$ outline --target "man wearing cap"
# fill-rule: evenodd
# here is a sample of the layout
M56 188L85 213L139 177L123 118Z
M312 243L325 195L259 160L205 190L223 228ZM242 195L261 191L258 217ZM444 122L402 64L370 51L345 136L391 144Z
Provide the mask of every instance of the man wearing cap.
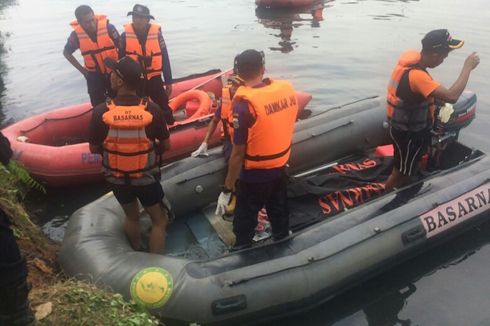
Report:
M434 68L440 65L452 50L462 47L464 41L453 39L446 29L439 29L428 32L422 40L422 51L408 51L402 54L392 73L387 92L387 114L390 125L390 135L392 139L394 150L394 165L393 170L386 183L386 191L408 184L418 171L421 157L427 152L431 139L431 132L434 121L435 101L455 103L458 99L466 86L471 72L479 63L479 56L474 52L466 58L459 76L452 86L448 89L437 82L427 73L427 68Z
M68 61L86 77L88 92L92 106L99 104L104 102L107 96L111 96L115 95L111 89L109 77L110 69L105 66L104 59L107 58L118 59L119 37L119 33L104 15L95 15L92 9L89 6L83 5L76 8L75 12L76 20L70 23L74 30L70 35L64 49L63 54ZM84 60L84 65L83 67L72 54L79 48Z
M113 69L111 76L111 86L118 93L114 99L95 107L89 131L90 152L102 154L103 158L103 172L113 191L114 195L122 207L125 213L124 229L132 247L136 250L141 250L138 199L152 219L152 227L149 244L150 252L163 254L165 247L165 238L168 221L168 209L162 202L164 194L160 181L160 155L170 147L169 134L162 111L156 104L148 102L146 98L142 98L137 95L137 89L143 81L144 77L140 65L127 55L118 61L106 60L106 64Z
M272 236L274 240L279 240L289 235L289 213L287 203L287 181L286 164L289 159L294 125L298 111L297 97L292 85L287 81L263 79L265 70L263 53L255 50L246 50L236 57L236 66L239 77L244 81L244 85L238 88L233 98L232 105L233 109L230 121L234 129L233 136L233 146L224 187L218 199L216 214L222 216L231 199L231 195L239 178L236 191L237 201L233 223L233 228L236 238L233 250L243 249L251 246L257 223L257 216L260 209L265 206L272 228Z
M172 90L172 76L167 48L162 34L160 25L154 23L150 23L150 19L154 19L147 7L136 3L132 11L128 12L128 16L132 14L132 23L129 23L124 26L124 31L121 36L120 49L120 57L127 55L139 63L142 67L145 79L143 89L143 93L160 106L164 113L167 124L173 124L175 121L173 117L172 112L168 104L168 100ZM163 71L165 87L161 76Z

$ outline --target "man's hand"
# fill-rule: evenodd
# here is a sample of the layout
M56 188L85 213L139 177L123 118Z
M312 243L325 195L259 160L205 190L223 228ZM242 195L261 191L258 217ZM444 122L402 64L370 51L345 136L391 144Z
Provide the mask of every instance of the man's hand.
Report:
M232 192L230 191L228 192L221 192L218 199L216 208L215 215L221 216L225 214L227 207L230 204L232 196Z
M471 53L466 59L464 63L464 67L467 69L472 70L476 68L480 62L480 59L477 53L475 52Z
M209 156L208 149L208 144L205 142L203 142L196 151L192 152L191 155L192 157L205 156Z

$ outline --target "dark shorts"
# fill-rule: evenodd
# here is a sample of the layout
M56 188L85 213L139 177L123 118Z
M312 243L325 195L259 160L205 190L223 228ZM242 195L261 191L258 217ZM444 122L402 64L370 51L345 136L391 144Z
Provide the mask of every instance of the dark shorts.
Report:
M119 203L122 205L130 204L132 202L136 199L139 200L143 207L149 207L161 202L164 196L164 190L159 182L144 186L112 185L112 189L115 196Z
M430 131L412 132L400 131L390 127L390 136L392 140L394 151L394 167L398 169L400 173L406 176L412 176L419 171L421 157L428 152L431 140L431 135Z

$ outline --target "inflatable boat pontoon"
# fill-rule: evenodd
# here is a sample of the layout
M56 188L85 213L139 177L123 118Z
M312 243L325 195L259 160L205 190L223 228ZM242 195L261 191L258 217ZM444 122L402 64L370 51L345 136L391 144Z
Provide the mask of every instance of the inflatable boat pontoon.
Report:
M324 206L319 205L320 198L331 194L316 193L319 184L336 169L341 175L350 168L364 166L349 163L354 155L373 155L379 158L389 156L383 148L375 149L390 142L383 124L386 112L380 99L368 99L337 107L298 123L295 130L290 163L291 185L307 185L314 190L307 194L311 200L292 198L290 202L292 216L309 222L296 225L289 237L278 242L264 241L249 249L230 253L226 252L227 245L233 241L229 223L214 215L213 203L218 196L225 174L225 162L216 148L208 158L188 158L174 163L163 169L163 185L177 217L168 229L167 252L164 256L132 251L123 231L123 212L111 193L76 211L69 221L60 255L60 262L67 275L90 279L109 286L118 292L147 306L152 313L167 321L196 322L200 324L235 324L260 322L298 312L324 302L369 277L467 229L488 219L490 204L490 158L480 151L457 141L459 129L470 122L475 113L476 95L466 91L454 107L456 111L442 133L435 138L439 149L444 148L439 164L423 174L418 182L388 194L381 192L354 206L357 192L350 190L344 192L343 206L335 215L328 215ZM368 187L379 181L367 179Z
M16 159L22 163L36 179L51 187L61 187L98 182L103 180L101 171L102 159L100 155L91 153L87 139L92 110L90 103L77 105L58 109L33 116L13 124L1 131L10 141ZM215 99L220 99L223 84L222 78L230 75L231 71L212 70L205 73L191 76L177 80L173 85L172 99L170 103L177 121L168 128L171 134L171 149L162 156L163 163L171 162L188 155L200 145L206 134L208 126L217 106L213 106L209 94ZM311 99L311 95L304 92L297 92L299 106L303 110ZM221 141L221 128L217 128L208 142L210 148L219 145ZM191 101L195 99L200 101Z

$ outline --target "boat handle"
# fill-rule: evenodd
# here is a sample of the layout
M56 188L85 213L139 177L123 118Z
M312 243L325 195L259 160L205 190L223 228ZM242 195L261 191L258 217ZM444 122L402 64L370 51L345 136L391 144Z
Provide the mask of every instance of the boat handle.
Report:
M403 241L404 245L407 245L417 240L425 237L426 233L425 228L421 225L419 225L407 231L403 232L401 236Z
M214 315L219 315L237 311L242 310L247 308L247 301L245 295L239 295L222 299L216 300L212 303L212 311Z

